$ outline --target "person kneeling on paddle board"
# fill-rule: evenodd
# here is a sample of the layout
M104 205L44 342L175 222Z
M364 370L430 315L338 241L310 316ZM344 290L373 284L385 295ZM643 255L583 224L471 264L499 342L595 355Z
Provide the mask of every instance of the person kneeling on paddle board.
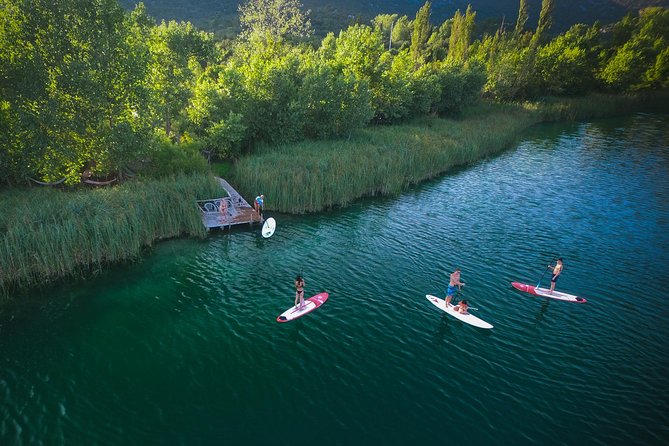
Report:
M298 309L301 310L304 304L304 287L305 283L301 275L297 275L297 276L294 282L296 289L296 295L294 304L297 308L299 300L299 305Z
M461 272L460 268L456 268L454 272L450 275L450 279L446 295L446 307L448 307L453 297L457 290L461 289L464 284L460 279Z
M455 305L453 309L458 312L462 314L467 314L469 306L467 301L466 300L462 300L456 305Z
M552 268L553 269L553 273L551 279L551 284L550 288L549 293L552 294L555 288L556 282L563 269L563 263L562 258L558 258L555 266L551 265L548 265L548 268Z

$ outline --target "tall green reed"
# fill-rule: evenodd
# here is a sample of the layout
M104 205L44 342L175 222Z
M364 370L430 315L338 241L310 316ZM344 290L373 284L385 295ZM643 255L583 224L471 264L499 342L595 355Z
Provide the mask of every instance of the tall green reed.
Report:
M236 164L233 181L244 195L266 194L266 209L294 213L312 212L335 206L343 206L358 198L375 194L396 195L409 185L434 177L456 166L471 163L498 152L513 144L521 131L539 122L565 120L587 119L628 114L641 110L666 112L669 99L669 92L656 92L652 95L591 95L585 98L555 99L539 103L513 104L481 103L465 111L458 119L422 118L409 124L362 129L346 139L330 141L306 141L284 146L261 148L257 154L242 159Z
M237 163L234 181L242 193L250 195L261 192L267 196L267 207L278 211L296 213L317 211L328 207L345 205L360 197L378 194L397 195L409 185L436 176L454 166L469 163L505 147L513 141L518 131L538 121L538 116L520 107L499 106L491 109L483 108L469 117L457 121L425 118L406 125L370 128L358 132L346 140L330 141L309 141L281 147L242 159Z
M112 188L67 192L49 189L9 190L0 193L0 289L15 285L21 286L37 284L76 273L82 269L97 268L109 263L135 258L140 255L143 248L149 246L156 240L184 235L202 238L206 233L195 200L225 195L215 178L207 175L182 176L160 180L136 181Z

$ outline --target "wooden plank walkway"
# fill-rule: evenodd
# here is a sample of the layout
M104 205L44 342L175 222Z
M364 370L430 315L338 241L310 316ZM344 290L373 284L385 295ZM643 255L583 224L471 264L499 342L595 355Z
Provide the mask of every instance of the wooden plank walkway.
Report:
M227 181L222 178L218 178L221 185L226 191L229 196L225 197L197 201L198 207L202 213L203 223L207 229L218 227L223 228L241 224L247 224L251 225L261 222L260 218L253 208Z

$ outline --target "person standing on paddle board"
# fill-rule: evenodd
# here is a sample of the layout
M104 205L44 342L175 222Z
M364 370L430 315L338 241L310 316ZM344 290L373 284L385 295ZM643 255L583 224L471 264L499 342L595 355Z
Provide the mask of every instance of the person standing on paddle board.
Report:
M553 271L551 279L551 284L549 292L551 294L553 293L556 283L557 280L563 269L563 263L562 258L558 258L555 266L551 265L547 267L553 269Z
M295 278L294 284L296 288L296 295L294 304L297 308L299 300L299 305L298 309L301 310L304 304L304 290L305 282L301 275L297 275L296 280Z
M454 272L450 274L450 279L446 295L446 307L449 306L453 296L464 284L460 279L461 272L460 268L456 268Z

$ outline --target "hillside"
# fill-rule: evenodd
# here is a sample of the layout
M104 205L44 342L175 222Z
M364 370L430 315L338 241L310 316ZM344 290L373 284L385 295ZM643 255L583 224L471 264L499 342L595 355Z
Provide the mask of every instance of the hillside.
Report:
M384 13L397 13L413 17L425 0L302 0L305 9L311 10L311 21L317 35L324 35L330 31L336 32L356 21L367 22L376 15ZM190 21L202 29L215 32L220 36L233 37L238 31L237 9L242 0L143 0L150 14L157 19ZM597 20L606 23L617 21L628 12L649 6L669 6L669 0L556 0L553 32L563 31L575 23L585 23L590 24ZM510 22L516 21L519 0L433 0L432 5L432 22L436 25L451 17L457 9L464 11L471 2L479 20L489 19ZM529 26L535 26L542 0L530 0L530 17ZM119 0L121 5L127 9L133 9L138 0Z

